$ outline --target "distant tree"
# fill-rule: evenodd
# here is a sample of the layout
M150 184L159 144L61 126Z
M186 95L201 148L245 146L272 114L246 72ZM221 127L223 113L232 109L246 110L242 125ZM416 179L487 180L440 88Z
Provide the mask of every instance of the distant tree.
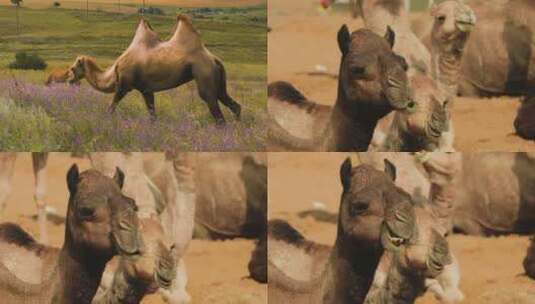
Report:
M16 16L17 30L17 34L21 33L20 32L19 13L19 8L21 5L23 1L24 0L11 0L11 3L15 6L16 10Z

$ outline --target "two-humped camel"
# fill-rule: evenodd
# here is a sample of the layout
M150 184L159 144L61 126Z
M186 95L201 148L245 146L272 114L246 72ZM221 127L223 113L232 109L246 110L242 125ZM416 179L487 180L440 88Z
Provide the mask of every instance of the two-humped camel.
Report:
M49 75L46 80L45 85L48 86L55 84L61 83L65 83L69 82L70 84L79 85L80 85L80 81L78 80L73 80L74 76L72 75L72 71L69 69L54 69Z
M94 169L79 173L77 165L73 165L67 173L67 185L70 193L66 220L64 244L61 249L47 247L39 244L29 235L17 225L8 223L0 224L0 296L2 302L15 304L34 303L66 303L89 304L95 295L107 262L115 255L120 255L126 258L135 258L143 246L139 233L135 201L121 193L124 175L118 168L113 179L104 176Z
M367 165L362 165L352 168L350 160L346 160L339 170L343 189L338 220L337 238L333 248L308 241L288 224L281 221L269 221L268 246L269 298L275 302L310 303L389 303L399 303L386 300L398 299L403 303L411 303L424 291L425 279L436 278L451 261L447 242L441 233L436 229L432 215L424 206L412 203L411 196L392 183L396 178L396 168L390 163L386 161L385 174Z
M395 39L395 33L388 29L383 37L365 29L360 29L350 34L348 28L344 24L338 32L338 45L341 52L337 99L333 108L320 106L308 100L289 83L277 82L268 85L268 113L270 117L269 146L280 146L289 150L322 151L366 151L372 138L373 133L378 121L393 110L407 109L409 98L408 82L406 73L407 65L404 59L392 51Z
M46 188L46 173L45 168L48 157L48 153L32 153L32 161L35 187L34 198L37 208L39 228L40 240L43 244L48 244L47 220L45 196ZM2 220L2 216L5 209L6 202L12 190L11 182L13 175L14 167L17 157L17 153L13 152L2 152L0 155L0 221Z
M408 74L415 106L411 111L394 113L381 122L378 127L373 141L376 149L386 151L453 150L454 134L450 114L451 102L457 94L457 86L464 46L476 21L472 10L458 0L447 0L434 5L431 9L431 14L435 19L428 41L429 41L429 50L420 40L411 29L408 15L401 0L387 2L374 0L359 0L364 20L367 28L379 34L384 33L385 26L391 26L398 36L393 50L408 60L409 68Z
M106 93L114 93L113 101L109 109L111 113L115 112L116 108L123 97L132 90L137 90L142 94L151 118L156 120L156 112L154 102L154 93L177 87L190 81L195 80L201 97L207 104L212 115L218 124L224 124L225 120L218 103L218 100L232 111L239 120L241 112L241 106L229 96L227 89L226 74L222 61L214 55L204 46L199 33L194 27L189 17L179 14L177 18L177 23L172 37L166 41L162 41L146 20L141 19L131 44L112 66L104 70L99 67L93 58L86 56L79 56L71 67L73 77L71 82L85 78L92 87L99 91Z

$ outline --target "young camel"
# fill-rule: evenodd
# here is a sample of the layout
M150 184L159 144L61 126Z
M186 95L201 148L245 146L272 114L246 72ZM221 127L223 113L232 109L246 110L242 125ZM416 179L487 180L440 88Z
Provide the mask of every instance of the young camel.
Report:
M34 152L32 155L32 162L33 168L35 189L34 196L34 200L36 204L38 212L38 221L40 236L40 241L44 244L48 244L49 240L47 226L47 206L45 200L44 201L46 190L46 173L45 168L48 158L48 153L40 153ZM4 152L0 154L0 222L1 222L6 202L11 192L11 182L13 175L14 167L17 156L17 153L12 153Z
M74 80L70 82L68 81L73 78L72 71L69 69L54 69L49 75L45 83L46 86L49 86L53 84L60 83L65 83L69 82L69 84L80 85L80 81L78 80Z
M178 87L192 80L196 81L200 97L207 103L209 109L217 124L221 125L226 122L218 104L218 100L232 111L238 120L240 118L241 106L229 96L227 91L226 74L222 61L214 55L204 46L199 33L194 27L189 17L178 14L174 33L168 41L161 41L157 34L152 29L147 21L141 19L131 44L115 62L112 66L104 70L97 65L94 59L87 56L79 56L70 68L73 76L70 83L85 78L92 87L99 91L106 93L114 93L113 101L109 108L110 113L114 113L121 99L132 90L138 90L143 97L152 120L156 120L156 113L153 93Z
M142 241L139 236L135 202L121 193L124 175L118 168L113 179L106 177L94 170L79 173L77 165L73 165L67 173L67 185L70 193L67 214L64 243L61 249L47 247L37 243L19 226L8 223L0 225L0 298L7 303L65 303L90 304L96 292L106 263L114 256L134 257L141 251Z
M333 108L320 106L308 100L289 83L277 82L270 84L268 88L268 112L270 117L269 144L283 147L290 150L321 151L366 151L372 138L373 133L378 121L393 110L402 110L409 106L409 92L406 71L407 65L404 59L392 52L396 33L388 28L383 38L366 29L360 29L350 34L348 28L344 24L338 32L338 43L341 55L337 100Z

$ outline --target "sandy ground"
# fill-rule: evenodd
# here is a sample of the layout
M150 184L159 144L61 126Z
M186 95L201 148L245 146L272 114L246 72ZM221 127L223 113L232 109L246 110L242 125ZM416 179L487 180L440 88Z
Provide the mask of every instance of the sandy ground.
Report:
M269 68L268 77L269 81L284 80L292 83L310 99L323 104L333 105L336 97L337 80L323 76L311 76L306 74L313 71L316 65L322 65L326 67L329 73L338 74L340 55L336 40L336 33L345 22L352 31L363 26L362 19L351 20L349 13L324 12L319 9L318 0L270 0L268 8L268 23L272 30L268 36L268 56ZM455 148L459 151L518 151L535 150L535 143L526 141L514 135L513 123L519 103L517 98L502 97L493 99L460 98L455 102L452 115L456 134Z
M310 217L300 217L299 212L310 210L314 202L320 202L326 205L328 211L337 213L341 191L339 179L339 166L348 155L341 153L270 153L269 160L269 219L279 218L287 220L308 238L324 244L333 244L336 236L336 225L317 221ZM535 282L523 275L522 261L526 253L529 242L528 237L511 236L495 238L483 238L457 235L453 235L449 240L451 248L460 262L462 277L460 286L466 297L465 303L487 304L492 303L535 303ZM417 300L418 304L438 303L431 295L427 294L424 298ZM352 155L354 165L359 162Z
M185 260L189 276L188 290L192 297L194 303L217 303L226 304L235 303L247 304L266 303L267 292L266 285L259 284L247 278L248 274L247 265L255 242L247 240L220 241L216 242L193 240L186 255ZM36 220L32 217L36 215L36 210L33 200L33 177L30 153L24 153L18 157L15 167L15 173L13 179L13 189L7 203L4 220L17 223L38 239L38 228ZM48 184L46 199L49 205L57 210L58 214L64 216L66 212L68 193L66 186L65 177L67 171L73 162L77 163L82 171L90 167L89 161L85 159L72 158L67 154L54 153L50 156L47 168ZM63 223L56 223L49 221L51 244L58 247L62 245L65 227ZM151 304L164 303L159 296L152 296L144 299L143 304Z

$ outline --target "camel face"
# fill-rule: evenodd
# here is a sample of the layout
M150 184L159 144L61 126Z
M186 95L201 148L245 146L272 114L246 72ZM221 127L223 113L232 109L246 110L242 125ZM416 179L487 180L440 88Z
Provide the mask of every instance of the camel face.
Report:
M408 81L406 73L408 67L404 58L395 54L392 50L395 38L394 32L389 29L385 37L381 37L366 29L357 30L350 35L346 26L342 26L338 34L339 47L342 53L342 61L340 71L340 89L347 99L352 101L365 100L380 107L392 107L396 109L402 109L406 107L408 102Z
M385 169L387 175L367 165L361 165L351 169L351 162L348 158L343 164L340 171L344 192L343 191L339 215L339 227L350 240L360 244L367 243L372 247L378 246L381 232L381 228L385 213L386 206L402 203L406 203L410 201L410 196L395 186L393 179L395 174L387 174L391 172L393 167L389 162Z
M85 77L85 73L84 60L85 60L84 56L78 56L72 66L69 69L69 74L68 81L69 83L73 83L81 80Z
M445 51L451 51L461 41L466 42L469 34L475 25L476 23L476 16L471 8L457 0L450 0L437 4L432 8L431 13L435 20L433 24L432 37L433 40L438 42L437 45Z
M77 166L73 165L66 175L70 194L68 212L67 216L68 220L69 233L68 237L79 246L93 252L98 252L104 257L110 257L116 254L132 254L139 252L141 244L138 234L138 226L135 202L121 193L124 175L118 168L113 180L94 170L89 170L79 174Z
M412 106L405 111L398 114L403 116L409 132L414 135L424 137L430 140L438 141L443 131L447 131L448 121L448 116L447 112L448 100L445 94L442 93L431 79L422 75L416 75L411 77L412 95Z

